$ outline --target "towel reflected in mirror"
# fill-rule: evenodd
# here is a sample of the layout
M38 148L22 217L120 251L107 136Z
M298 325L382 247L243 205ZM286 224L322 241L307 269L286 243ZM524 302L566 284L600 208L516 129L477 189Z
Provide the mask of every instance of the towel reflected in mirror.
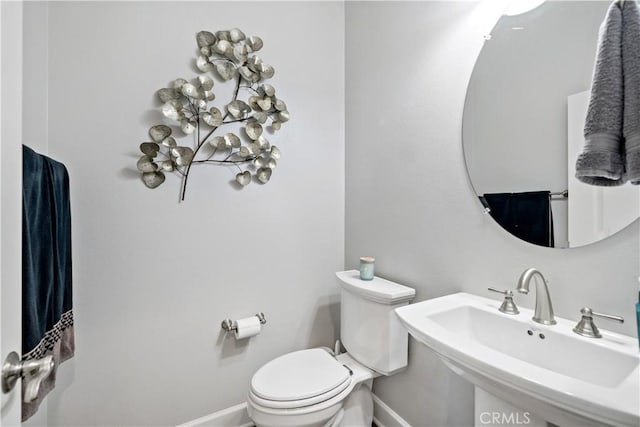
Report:
M533 192L511 193L485 193L480 199L484 199L483 204L489 208L490 215L505 229L515 236L530 243L547 247L554 247L553 218L550 201L551 191L537 191Z

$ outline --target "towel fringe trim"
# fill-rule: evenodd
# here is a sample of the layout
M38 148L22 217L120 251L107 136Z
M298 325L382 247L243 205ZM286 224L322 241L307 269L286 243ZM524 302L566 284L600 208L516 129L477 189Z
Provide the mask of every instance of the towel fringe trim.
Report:
M44 336L38 344L30 351L22 356L23 360L38 359L42 358L53 350L56 342L60 341L64 331L74 325L73 310L66 311L68 312L63 313L60 319L50 330L46 332Z

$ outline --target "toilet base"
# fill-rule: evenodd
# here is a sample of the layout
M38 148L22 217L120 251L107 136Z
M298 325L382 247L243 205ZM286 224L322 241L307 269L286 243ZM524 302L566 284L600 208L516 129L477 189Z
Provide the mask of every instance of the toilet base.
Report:
M314 405L291 409L275 409L262 406L252 399L250 394L247 401L247 408L248 414L257 427L336 427L371 426L373 417L373 396L371 391L374 378L380 375L356 362L348 353L342 353L336 357L337 361L349 368L352 373L352 385L336 396L326 401Z
M330 423L342 408L342 402L333 405L329 407L315 412L311 412L303 414L297 414L293 411L285 411L277 413L271 413L253 405L250 401L247 407L248 415L257 427L328 427L332 425Z
M343 406L344 416L340 423L335 426L371 426L373 419L373 400L372 393L369 386L365 383L360 385L355 388L345 401Z
M250 401L247 408L249 417L253 420L257 427L314 427L371 426L373 418L373 399L371 391L371 380L356 386L345 399L319 411L302 413L297 410L271 412L266 408L261 408Z

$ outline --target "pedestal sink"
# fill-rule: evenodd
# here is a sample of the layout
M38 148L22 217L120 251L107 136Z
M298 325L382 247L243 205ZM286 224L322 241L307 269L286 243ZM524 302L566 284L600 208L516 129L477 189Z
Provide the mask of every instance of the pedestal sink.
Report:
M520 308L520 314L512 315L499 312L500 302L466 293L458 293L421 302L396 309L396 314L412 336L435 351L452 370L488 392L520 408L527 409L548 421L561 425L589 425L640 426L640 353L637 339L602 330L602 338L586 338L571 332L580 314L573 320L557 318L557 325L547 326L531 321L533 311Z

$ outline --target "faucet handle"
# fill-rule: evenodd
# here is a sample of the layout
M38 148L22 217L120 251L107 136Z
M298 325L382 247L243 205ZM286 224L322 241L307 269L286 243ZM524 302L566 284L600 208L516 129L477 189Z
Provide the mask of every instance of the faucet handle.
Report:
M519 314L519 310L513 300L513 292L510 290L505 290L503 291L490 287L489 286L488 290L494 292L499 293L504 295L504 299L501 306L500 305L499 311L508 314Z
M500 290L492 287L488 287L490 288L486 288L490 291L498 293L503 294L506 296L513 296L513 292L510 290Z
M574 332L580 335L591 338L601 338L602 336L593 320L593 316L604 318L622 323L624 322L623 317L595 312L589 307L583 307L581 310L582 318L573 329Z

